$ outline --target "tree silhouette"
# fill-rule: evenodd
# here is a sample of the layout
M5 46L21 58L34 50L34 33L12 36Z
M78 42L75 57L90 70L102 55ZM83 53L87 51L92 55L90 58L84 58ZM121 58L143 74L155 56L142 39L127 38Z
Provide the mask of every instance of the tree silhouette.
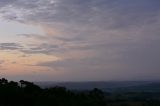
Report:
M89 91L73 91L69 90L64 87L60 87L56 86L51 88L47 88L43 89L31 82L20 80L19 83L12 81L8 81L7 79L4 78L0 79L0 106L160 106L160 102L159 99L155 100L148 101L148 97L146 100L146 93L143 97L142 95L141 97L142 93L130 93L131 95L133 94L134 96L130 96L133 98L129 98L129 96L127 95L128 98L124 98L122 97L126 95L124 93L119 100L117 97L114 93L109 96L106 96L104 91L103 93L100 89L94 88L93 90ZM160 93L155 95L157 95L157 98L160 98ZM138 97L142 99L134 99ZM153 95L148 95L151 97L153 97Z
M0 80L0 84L3 85L8 83L8 80L4 78L3 78L1 79Z

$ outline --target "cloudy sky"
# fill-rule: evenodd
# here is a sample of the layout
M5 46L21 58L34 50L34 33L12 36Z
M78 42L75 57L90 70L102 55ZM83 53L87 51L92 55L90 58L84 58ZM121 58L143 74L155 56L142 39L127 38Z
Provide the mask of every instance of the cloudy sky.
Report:
M160 0L0 0L0 76L5 77L11 80L19 80L21 79L35 81L102 81L137 80L160 80Z

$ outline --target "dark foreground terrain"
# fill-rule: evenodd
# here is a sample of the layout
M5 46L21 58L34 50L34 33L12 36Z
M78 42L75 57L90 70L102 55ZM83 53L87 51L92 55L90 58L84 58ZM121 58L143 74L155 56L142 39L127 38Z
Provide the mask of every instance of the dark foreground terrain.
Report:
M4 78L0 79L0 106L160 106L160 92L110 92L111 93L103 92L95 87L93 90L76 91L74 90L68 90L64 87L59 87L57 86L49 88L43 88L43 89L33 83L26 81L21 80L20 82L9 81Z

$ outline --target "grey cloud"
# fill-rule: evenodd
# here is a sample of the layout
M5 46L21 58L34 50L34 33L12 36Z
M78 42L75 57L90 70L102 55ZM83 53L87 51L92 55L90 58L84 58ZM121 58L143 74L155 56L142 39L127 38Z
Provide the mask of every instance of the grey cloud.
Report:
M36 34L18 34L17 36L23 37L30 38L42 39L46 39L48 37Z
M22 48L22 46L16 43L0 43L0 49L3 50L18 50Z
M48 54L48 55L53 53L54 52L59 52L61 51L57 49L59 49L59 46L57 45L45 44L45 43L34 45L36 44L30 45L29 44L27 48L26 46L28 45L24 46L21 45L23 44L18 43L0 43L0 50L6 50L13 51L13 50L21 52L28 54Z
M16 0L1 0L0 2L0 6L3 7L7 5L13 4L11 3L18 1Z
M45 54L49 55L54 53L55 52L60 52L61 49L60 49L58 45L53 45L55 44L51 45L53 44L48 44L42 43L44 44L30 46L30 48L21 50L21 52L23 52L29 54Z
M9 14L1 13L4 14L4 18L6 18L10 20L22 21L27 23L31 21L31 22L44 23L51 25L55 25L59 29L65 29L65 33L68 30L72 31L71 30L76 27L77 27L77 29L87 28L86 29L90 28L94 28L106 30L112 29L110 30L125 30L129 28L141 27L141 26L159 22L159 10L160 10L159 6L160 2L156 0L140 0L142 1L136 0L133 1L129 0L130 1L124 0L117 0L113 1L107 0L89 0L85 1L77 0L55 0L55 3L51 3L50 0L45 1L41 0L17 0L9 4L12 6L10 8L6 8L5 11L9 12ZM67 38L57 37L58 39L65 40L71 40ZM82 30L85 34L78 35L80 36L84 36L87 34ZM11 11L14 7L15 11ZM16 11L20 11L17 14Z
M81 71L85 70L88 72L93 69L97 73L103 73L103 75L110 76L110 74L117 77L121 75L121 78L126 75L118 74L116 73L126 73L128 76L128 78L132 76L138 78L139 73L145 73L152 76L153 79L155 73L160 73L158 70L160 69L159 65L160 61L159 55L160 53L159 43L160 37L159 38L160 18L160 0L113 0L115 1L107 0L55 0L55 3L51 3L50 0L7 0L1 0L0 5L4 4L1 13L6 19L14 21L20 20L24 22L30 22L41 23L47 25L52 28L55 27L61 31L62 31L64 35L45 36L34 35L22 35L28 38L33 38L43 42L44 41L49 42L30 46L27 48L19 46L15 44L4 44L0 45L0 50L17 50L29 54L34 54L41 53L49 55L53 55L56 53L61 56L63 55L66 57L68 52L72 53L77 56L78 59L71 58L66 60L45 62L44 63L40 63L37 65L66 70L78 70L82 75ZM81 59L91 55L86 53L82 56L75 53L89 50L93 56L88 59ZM61 43L55 43L56 40L63 42ZM102 70L99 72L95 70ZM14 9L14 11L10 10Z
M61 36L63 37L57 36L55 37L53 37L53 39L58 40L65 42L80 42L84 40L85 38L82 36L69 37L65 37Z
M24 55L18 56L20 57L24 57L22 58L29 57L29 55L22 54Z
M135 24L142 24L145 22L144 17L151 17L155 16L160 12L156 11L159 10L159 6L160 2L156 0L140 0L142 1L136 0L132 1L120 0L111 1L107 0L98 0L100 1L94 0L89 0L85 1L77 0L66 0L68 1L63 0L59 0L59 1L55 0L55 3L51 4L50 0L45 1L41 0L27 0L29 1L22 0L18 0L13 3L10 4L14 7L12 8L17 8L23 11L20 13L26 17L21 16L28 21L30 20L33 21L43 22L50 23L64 23L72 25L75 24L83 25L89 26L87 25L97 26L103 28L115 28L115 27L119 28L127 26L131 26ZM148 11L153 11L149 13L148 15ZM11 16L11 20L13 16Z

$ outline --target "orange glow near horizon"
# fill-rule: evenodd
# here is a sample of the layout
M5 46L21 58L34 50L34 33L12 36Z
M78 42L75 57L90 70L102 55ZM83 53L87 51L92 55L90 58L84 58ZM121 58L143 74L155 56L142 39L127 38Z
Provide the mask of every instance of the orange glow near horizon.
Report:
M35 65L41 62L50 61L55 61L60 60L60 58L55 56L51 56L40 54L33 55L29 55L23 56L24 54L17 52L4 52L6 51L0 53L0 57L2 57L1 60L5 61L3 62L5 63L1 64L2 70L4 67L6 72L5 73L7 72L7 74L23 74L32 72L32 70L45 70L49 69L47 67L43 67L37 66ZM28 72L26 72L23 70L28 70Z

